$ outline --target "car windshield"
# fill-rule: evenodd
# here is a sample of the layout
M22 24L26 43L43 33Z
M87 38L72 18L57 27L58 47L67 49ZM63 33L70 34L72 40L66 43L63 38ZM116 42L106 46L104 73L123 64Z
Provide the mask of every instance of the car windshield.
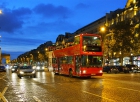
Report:
M4 66L0 66L0 68L6 68Z
M32 66L21 66L20 69L32 69Z

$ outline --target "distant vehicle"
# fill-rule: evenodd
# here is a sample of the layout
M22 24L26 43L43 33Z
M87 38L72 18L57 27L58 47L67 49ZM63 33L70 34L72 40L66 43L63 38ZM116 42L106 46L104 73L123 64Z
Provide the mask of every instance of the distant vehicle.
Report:
M115 66L104 66L103 68L103 72L112 73L116 73L114 74L119 73L119 71L117 67Z
M36 70L32 68L34 67L30 66L20 66L19 68L18 66L17 72L17 76L20 78L26 76L34 77L35 79L36 75Z
M45 67L45 66L38 65L40 66L36 66L36 71L44 71Z
M125 66L119 65L116 66L116 67L119 71L120 72L129 73L130 69Z
M137 72L140 73L140 68L139 66Z
M12 73L17 71L17 70L19 66L18 65L14 65L11 67L11 71Z
M6 72L6 67L4 66L0 66L0 72Z
M125 65L128 69L129 67L130 72L137 73L139 69L137 65L131 64L127 64Z

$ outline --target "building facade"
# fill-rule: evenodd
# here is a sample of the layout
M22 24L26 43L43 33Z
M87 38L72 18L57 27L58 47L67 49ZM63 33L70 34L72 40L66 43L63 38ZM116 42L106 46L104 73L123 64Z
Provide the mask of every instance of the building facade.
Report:
M74 32L74 35L76 35L80 33L92 33L101 34L101 36L103 36L100 30L100 29L102 26L106 26L108 29L109 31L109 28L113 25L118 23L122 21L126 21L124 20L129 19L131 20L131 24L133 25L135 33L135 36L136 34L138 38L139 37L140 31L139 32L140 26L140 1L138 0L128 0L124 8L122 9L118 9L114 11L110 11L109 13L106 13L106 15L95 21L81 28ZM137 52L133 51L132 52L124 54L123 56L123 60L121 61L120 59L121 53L118 52L118 53L119 54L114 57L110 58L110 61L109 61L111 65L120 65L131 64L135 64L139 66L140 66L140 51ZM108 57L105 56L109 55L107 56L112 56L116 54L116 52L109 52L109 49L104 52L104 57L107 61ZM106 32L104 36L112 36L114 35L110 33L112 32L107 31L109 32L107 34Z

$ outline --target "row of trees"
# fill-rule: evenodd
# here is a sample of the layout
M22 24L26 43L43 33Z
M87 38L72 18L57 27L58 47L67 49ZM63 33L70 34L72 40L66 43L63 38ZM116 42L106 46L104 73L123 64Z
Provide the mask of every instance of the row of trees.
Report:
M111 31L109 36L105 37L104 46L104 50L106 54L110 52L111 52L111 57L116 57L114 56L119 57L117 56L118 54L121 59L121 63L123 61L123 57L125 56L129 56L131 54L136 54L140 53L140 46L139 48L140 40L139 42L140 36L140 30L139 25L136 29L135 26L137 24L133 23L132 24L132 20L128 19L124 21L123 21L111 26L111 28L110 26Z
M37 62L41 62L48 61L48 59L47 50L48 46L52 46L53 45L52 41L47 41L46 43L42 44L38 47L36 48L38 49L33 49L33 50L26 52L18 56L17 59L11 61L11 63L21 63L25 62L29 64L33 64Z

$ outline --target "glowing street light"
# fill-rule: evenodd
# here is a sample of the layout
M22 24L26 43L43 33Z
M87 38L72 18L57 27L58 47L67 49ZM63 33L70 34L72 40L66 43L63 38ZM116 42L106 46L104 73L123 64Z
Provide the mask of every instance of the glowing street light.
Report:
M2 14L2 10L0 10L0 14Z
M100 30L103 32L105 32L106 28L105 30L105 27L101 27Z

